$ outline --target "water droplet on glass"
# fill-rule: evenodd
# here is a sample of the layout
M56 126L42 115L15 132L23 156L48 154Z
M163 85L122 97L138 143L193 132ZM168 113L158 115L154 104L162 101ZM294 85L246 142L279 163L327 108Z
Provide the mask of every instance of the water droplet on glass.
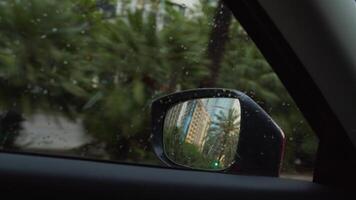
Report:
M296 158L294 162L296 165L300 165L302 163L301 159L297 158L297 160Z

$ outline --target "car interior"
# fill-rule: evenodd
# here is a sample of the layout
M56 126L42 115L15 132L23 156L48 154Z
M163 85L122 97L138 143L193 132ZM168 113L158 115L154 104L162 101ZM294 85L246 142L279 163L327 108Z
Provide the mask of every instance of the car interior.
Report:
M124 163L107 160L103 161L87 158L65 156L64 154L49 155L33 152L17 152L10 149L0 149L0 189L2 198L24 197L28 198L43 197L55 199L75 197L130 199L206 199L299 199L354 199L354 181L356 177L356 130L354 110L356 110L356 59L353 55L356 50L356 25L352 19L356 19L356 2L352 0L339 1L331 0L223 0L225 4L246 31L273 69L316 134L319 140L312 182L278 178L283 147L284 133L278 126L251 98L234 88L228 91L221 89L196 89L189 92L175 93L153 100L149 106L152 118L151 127L146 128L151 132L153 150L162 163L160 166ZM201 170L200 164L197 168L185 166L189 164L171 158L164 144L163 118L174 105L190 100L217 97L235 97L243 109L258 110L257 114L249 118L261 120L263 130L270 130L269 134L279 139L268 143L255 143L261 148L253 152L243 151L243 138L240 152L242 167L235 172ZM274 153L261 158L270 160L270 165L247 159L248 155L256 155L264 148L275 149ZM241 139L244 132L260 132L255 122L241 128ZM246 115L242 115L241 122L247 121ZM245 144L247 150L249 145Z

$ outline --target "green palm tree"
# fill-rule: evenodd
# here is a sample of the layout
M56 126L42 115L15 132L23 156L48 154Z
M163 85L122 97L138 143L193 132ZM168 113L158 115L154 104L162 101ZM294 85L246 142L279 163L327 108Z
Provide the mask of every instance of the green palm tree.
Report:
M240 112L236 109L229 109L227 113L225 113L222 111L215 115L217 121L213 121L207 137L207 141L206 145L204 145L208 147L207 154L214 154L217 160L221 160L224 156L224 166L229 165L234 158L236 151L238 139L240 128Z

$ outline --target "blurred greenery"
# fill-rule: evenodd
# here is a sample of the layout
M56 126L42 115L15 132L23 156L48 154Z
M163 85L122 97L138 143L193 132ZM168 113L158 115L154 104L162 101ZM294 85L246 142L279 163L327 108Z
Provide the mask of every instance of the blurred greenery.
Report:
M227 37L222 38L226 41L220 52L221 58L211 58L212 47L208 43L217 43L213 33L217 26L214 19L221 14L219 4L211 1L202 1L193 8L185 7L159 0L139 1L133 7L131 1L120 1L120 7L113 13L117 1L93 0L24 0L11 1L0 0L0 111L14 110L28 116L36 113L61 114L72 120L82 119L86 133L94 138L92 142L72 150L74 155L138 163L158 163L150 147L150 102L156 97L175 91L206 86L204 81L216 76L216 81L207 86L231 88L245 92L263 107L283 129L287 139L284 170L292 171L312 168L317 144L317 140L312 131L274 72L238 22L233 20L227 24ZM97 148L102 148L105 154L95 153ZM1 132L0 140L5 140L5 132ZM212 64L217 62L216 69L212 70ZM5 141L0 141L4 148Z
M189 143L181 138L188 133L183 132L180 128L175 126L173 127L165 127L164 144L164 148L167 155L170 160L181 165L187 166L200 169L210 169L218 166L212 166L215 159L211 156L206 155L201 153L198 146Z

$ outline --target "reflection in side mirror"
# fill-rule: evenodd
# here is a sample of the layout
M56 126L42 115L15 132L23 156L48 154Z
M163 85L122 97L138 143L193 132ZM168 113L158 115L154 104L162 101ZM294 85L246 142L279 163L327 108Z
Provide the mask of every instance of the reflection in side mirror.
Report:
M175 105L169 109L164 120L163 137L163 144L166 155L173 162L185 166L199 169L212 170L223 170L231 166L235 161L240 133L241 111L239 100L235 98L202 98L200 99L189 100Z
M227 173L270 176L279 176L284 149L285 139L284 133L273 120L260 106L244 93L234 90L214 88L206 88L179 92L158 98L152 102L152 142L154 151L158 158L168 166L189 169L220 170Z

